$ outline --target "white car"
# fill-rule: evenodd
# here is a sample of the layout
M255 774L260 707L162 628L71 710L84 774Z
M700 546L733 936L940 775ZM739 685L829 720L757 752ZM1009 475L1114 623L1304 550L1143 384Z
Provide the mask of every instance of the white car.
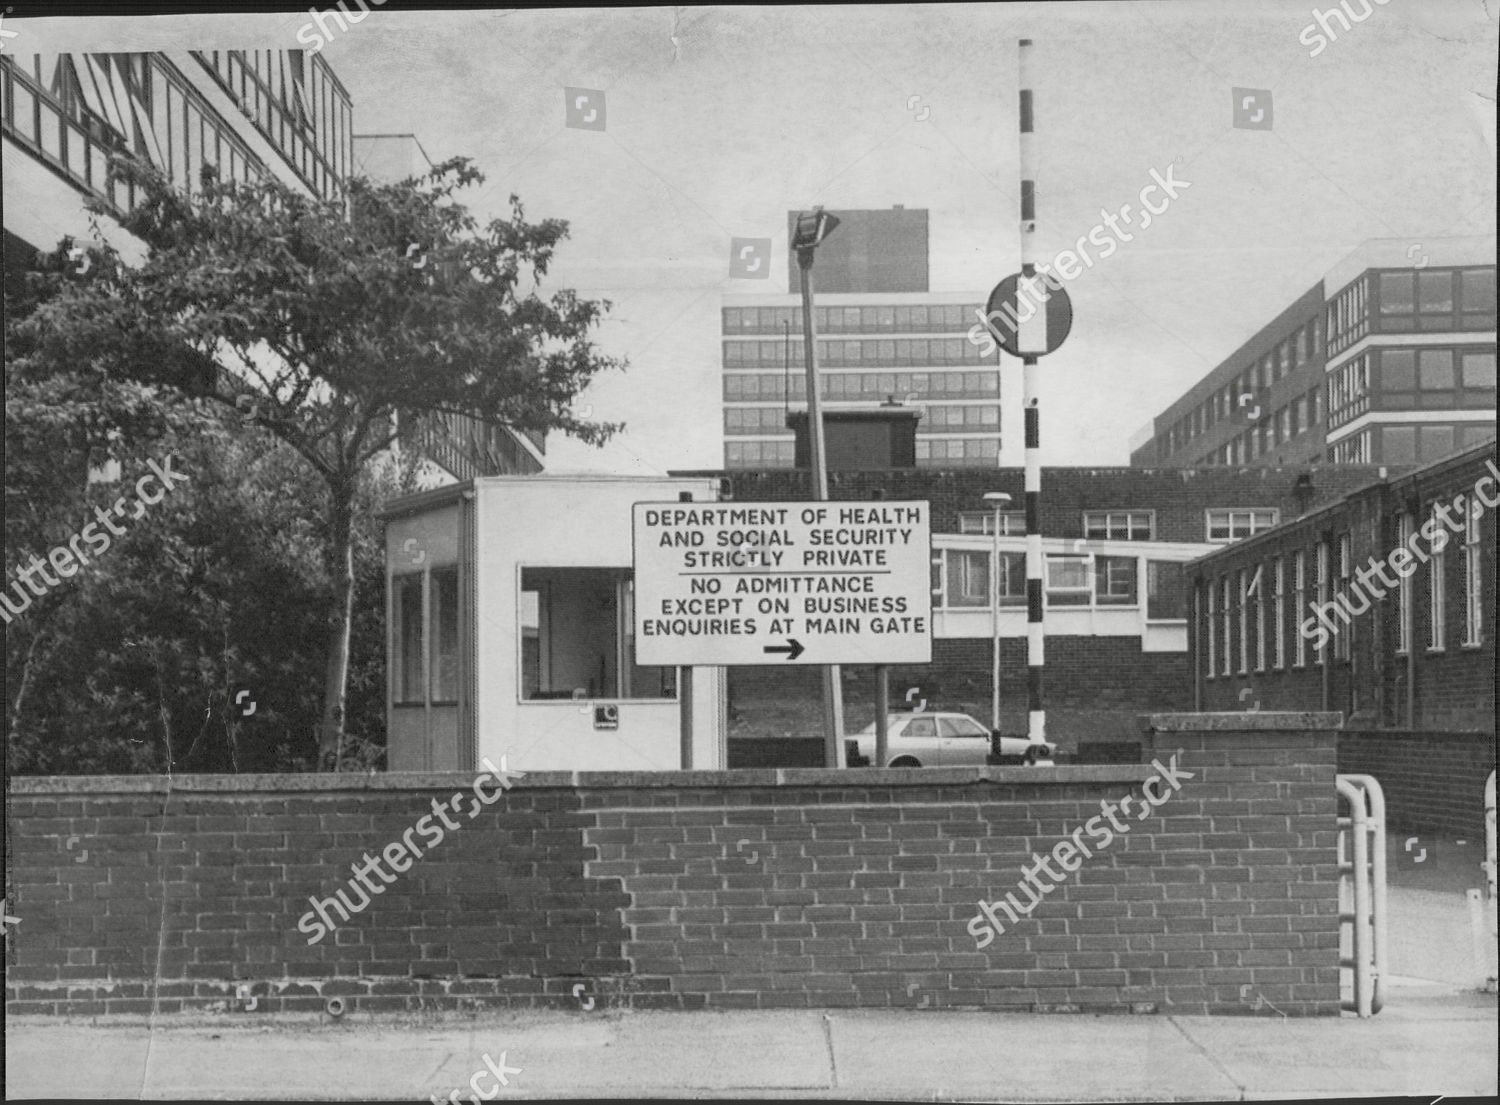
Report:
M886 767L956 766L983 766L1010 762L1030 763L1052 760L1055 752L1054 744L1033 745L1027 738L1001 736L965 713L924 712L892 712L889 716ZM845 742L847 763L851 766L870 766L874 761L876 740L874 722Z

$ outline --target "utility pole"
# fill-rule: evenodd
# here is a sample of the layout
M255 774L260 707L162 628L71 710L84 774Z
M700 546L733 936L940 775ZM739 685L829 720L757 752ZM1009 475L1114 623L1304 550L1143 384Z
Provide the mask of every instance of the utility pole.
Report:
M812 500L821 502L829 499L825 438L817 369L812 272L815 248L840 224L836 217L817 206L811 214L799 214L791 246L796 253L801 276L801 294L803 311L806 379L812 491ZM829 768L845 767L844 734L841 671L839 665L823 665L823 695L824 763Z

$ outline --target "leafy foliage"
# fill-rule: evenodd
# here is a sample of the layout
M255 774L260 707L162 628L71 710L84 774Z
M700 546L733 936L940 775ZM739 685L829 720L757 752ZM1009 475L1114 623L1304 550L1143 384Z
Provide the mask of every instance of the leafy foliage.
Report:
M353 179L342 202L308 198L271 179L246 184L206 178L191 195L178 191L149 165L118 159L111 169L135 181L141 200L123 223L138 242L116 245L97 233L80 272L40 278L37 302L7 318L7 555L12 565L67 540L106 494L85 484L88 466L108 454L128 467L175 449L192 482L150 512L98 564L44 597L7 632L9 732L21 769L260 769L342 765L347 719L356 719L348 756L362 767L377 758L383 721L382 556L370 506L411 479L385 466L399 427L450 413L600 443L621 427L576 419L572 403L596 372L624 365L597 352L588 335L610 305L561 290L544 299L538 289L567 224L555 219L529 225L514 195L511 218L481 225L453 195L484 178L463 158L420 178L386 186ZM247 687L257 707L248 718L233 698ZM142 241L145 261L126 262Z

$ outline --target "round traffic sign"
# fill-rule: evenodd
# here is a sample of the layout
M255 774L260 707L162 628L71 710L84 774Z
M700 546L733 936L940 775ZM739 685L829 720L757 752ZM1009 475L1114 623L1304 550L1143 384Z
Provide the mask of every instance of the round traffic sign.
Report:
M1043 355L1055 351L1069 335L1073 318L1071 300L1055 277L1049 281L1039 275L1032 278L1031 289L1024 298L1017 295L1022 274L1014 274L1003 279L993 290L986 305L987 327L1004 350L1014 357ZM1022 331L1027 335L1029 349L1021 350ZM1041 297L1045 293L1045 311L1039 310Z

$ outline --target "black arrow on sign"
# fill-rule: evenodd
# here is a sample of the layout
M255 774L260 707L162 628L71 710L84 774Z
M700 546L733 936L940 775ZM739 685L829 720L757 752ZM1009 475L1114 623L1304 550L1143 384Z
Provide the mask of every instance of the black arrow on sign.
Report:
M763 653L787 653L787 661L794 661L805 651L803 646L798 641L789 638L787 646L763 646Z

